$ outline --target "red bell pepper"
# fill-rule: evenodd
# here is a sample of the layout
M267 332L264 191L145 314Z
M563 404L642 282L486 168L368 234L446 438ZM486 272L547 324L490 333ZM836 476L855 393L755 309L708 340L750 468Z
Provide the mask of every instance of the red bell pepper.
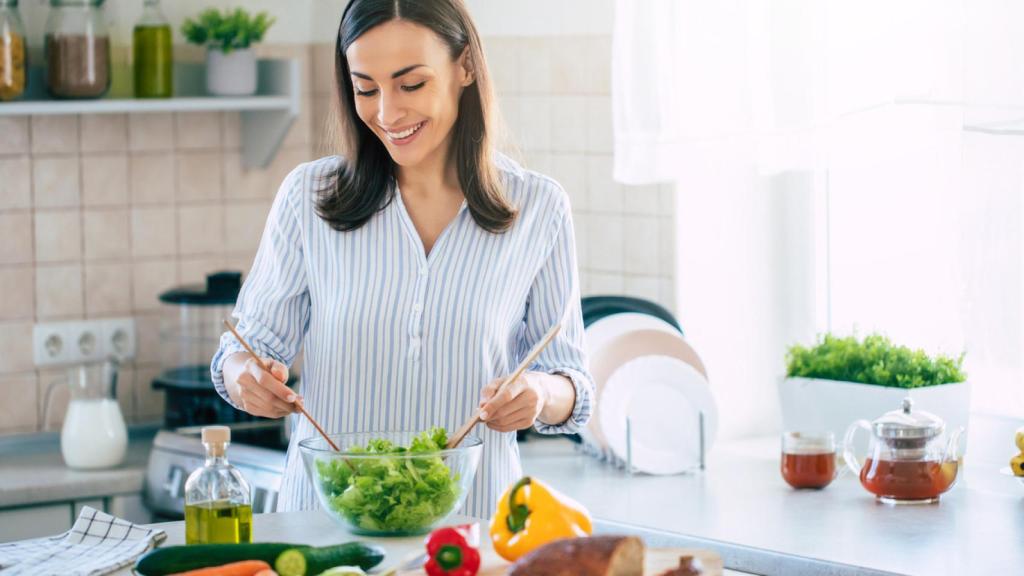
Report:
M479 542L479 524L467 524L440 528L431 533L426 540L427 559L424 568L428 576L475 576L480 568L481 558L478 550Z

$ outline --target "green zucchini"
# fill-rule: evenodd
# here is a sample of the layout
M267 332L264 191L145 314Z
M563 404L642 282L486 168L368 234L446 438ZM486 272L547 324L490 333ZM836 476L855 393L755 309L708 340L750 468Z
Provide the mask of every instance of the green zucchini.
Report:
M365 571L372 568L384 560L384 550L378 546L366 544L361 542L350 542L345 544L315 548L307 547L298 547L281 552L274 563L275 569L280 576L314 576L337 566L357 566Z
M240 543L236 544L196 544L184 546L172 546L156 549L139 558L135 565L135 570L144 576L160 576L202 568L213 567L245 560L261 560L273 565L278 556L286 550L308 548L301 545L285 543Z

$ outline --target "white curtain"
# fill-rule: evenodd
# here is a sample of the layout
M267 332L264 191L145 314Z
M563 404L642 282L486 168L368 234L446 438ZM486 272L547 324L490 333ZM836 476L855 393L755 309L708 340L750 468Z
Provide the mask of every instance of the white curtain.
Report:
M775 381L783 372L784 347L796 341L808 342L819 332L883 331L899 342L934 352L965 352L977 410L1020 413L1024 407L1024 373L1019 359L1024 348L1024 237L1020 234L1024 203L1024 3L1014 0L617 0L614 24L613 57L614 175L631 184L671 181L677 183L677 306L684 327L706 357L722 410L726 436L768 431L774 425Z

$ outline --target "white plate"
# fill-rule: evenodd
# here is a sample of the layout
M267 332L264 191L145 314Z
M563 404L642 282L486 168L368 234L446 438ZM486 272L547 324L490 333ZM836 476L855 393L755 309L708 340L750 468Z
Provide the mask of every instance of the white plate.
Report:
M585 339L587 352L590 360L591 373L594 377L595 391L595 398L600 406L600 394L604 384L604 379L612 372L607 369L603 371L596 369L599 365L608 365L604 361L608 353L607 345L632 330L653 330L677 336L682 341L682 337L675 327L658 317L642 313L616 313L597 320L585 329ZM599 426L600 414L595 410L588 425L578 432L584 443L599 450L604 450L608 447Z
M606 343L625 333L633 330L650 329L671 333L681 337L677 329L667 322L655 316L641 313L620 313L607 316L596 321L585 329L585 339L588 352L592 355L597 354Z
M632 463L637 470L652 474L675 474L696 468L699 463L699 412L704 412L705 432L705 455L712 448L717 432L717 407L706 380L693 366L677 358L650 354L633 359L620 366L607 380L598 406L601 430L611 450L623 460L627 460L626 419L630 419L632 442Z
M601 396L605 383L614 371L629 361L642 356L659 355L674 357L691 365L706 378L706 370L695 350L674 329L670 331L655 328L627 331L604 342L596 354L591 356L589 368L595 383L595 395L599 407L601 403ZM600 425L601 415L599 410L592 415L589 425L580 431L580 435L587 444L599 450L606 450L608 445Z

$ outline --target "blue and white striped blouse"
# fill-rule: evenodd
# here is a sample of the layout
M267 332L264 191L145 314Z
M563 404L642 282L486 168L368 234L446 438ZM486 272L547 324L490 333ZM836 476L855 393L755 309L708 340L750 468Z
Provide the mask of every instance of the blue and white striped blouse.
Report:
M550 327L562 320L562 332L537 359L531 370L562 374L571 379L577 398L570 419L558 427L536 423L539 433L573 433L590 419L594 387L586 367L573 227L567 194L555 180L524 169L500 154L497 159L506 196L520 211L509 231L495 235L478 226L464 204L427 255L399 194L359 230L336 232L315 213L315 201L322 178L342 160L331 156L300 165L285 178L271 209L255 261L243 287L234 312L240 332L258 353L290 365L304 345L300 392L310 413L330 432L421 430L437 425L455 430L477 409L480 389L495 378L508 375ZM484 442L481 465L463 513L484 518L491 514L502 491L522 475L515 433L500 433L481 425L474 431ZM320 506L304 472L296 443L317 433L305 419L292 415L294 426L277 510L313 509ZM223 358L243 348L226 332L210 367L217 392L230 402L223 385Z

